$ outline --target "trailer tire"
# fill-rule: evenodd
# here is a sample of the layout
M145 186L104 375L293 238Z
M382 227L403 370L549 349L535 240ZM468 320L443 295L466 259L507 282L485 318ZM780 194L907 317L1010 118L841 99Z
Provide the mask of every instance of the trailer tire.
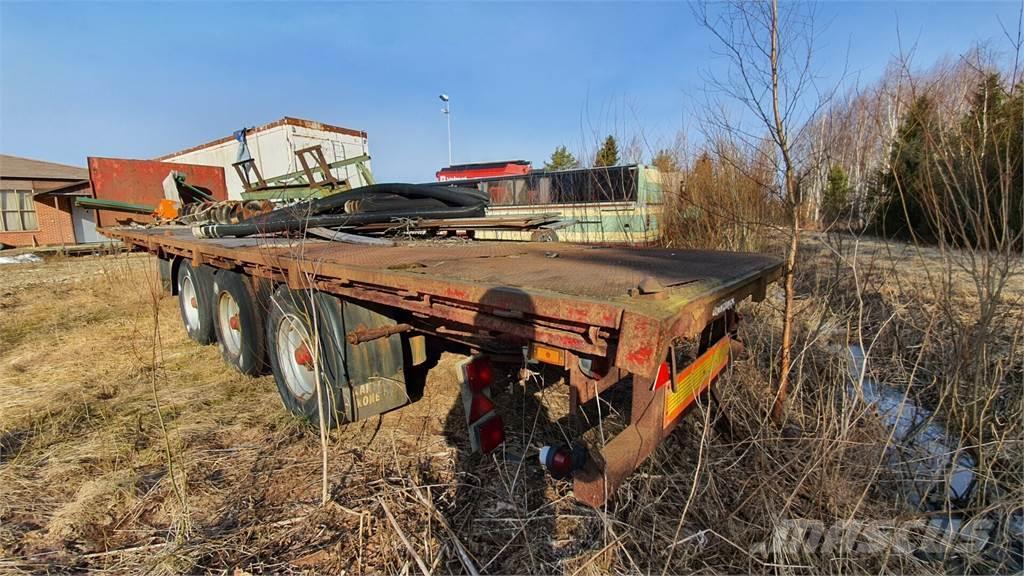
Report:
M318 426L320 421L320 413L316 389L316 375L312 335L314 334L312 319L314 317L309 295L303 290L290 290L285 286L281 286L273 293L266 325L267 356L283 403L288 410ZM324 401L324 411L327 427L331 428L338 424L338 414L342 411L340 390L333 385L331 355L341 355L337 343L321 334L319 346L319 383L321 395ZM327 313L323 308L318 308L317 313Z
M558 242L559 240L556 232L552 230L537 230L532 233L530 239L531 242Z
M175 290L172 272L172 263L170 259L166 258L160 258L158 261L158 271L162 290L169 294L174 294Z
M265 337L266 299L259 287L254 287L249 278L233 271L221 270L215 275L214 282L213 308L218 346L225 361L243 374L257 376L263 373L266 367L266 342Z
M213 273L209 268L202 266L194 268L188 260L182 260L178 268L177 279L179 306L184 326L190 338L200 344L211 344L215 338L215 331L212 306L211 301L213 293Z

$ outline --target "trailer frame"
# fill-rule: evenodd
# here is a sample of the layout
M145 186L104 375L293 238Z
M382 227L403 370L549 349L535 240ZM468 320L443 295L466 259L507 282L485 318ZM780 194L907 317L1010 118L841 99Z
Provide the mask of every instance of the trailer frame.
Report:
M768 285L781 275L782 262L767 256L716 252L658 251L543 243L474 242L448 250L452 261L444 261L445 249L425 241L398 247L354 246L318 240L258 237L235 239L197 239L184 226L145 229L105 228L101 233L171 262L171 275L180 261L186 258L192 266L231 270L299 290L316 289L348 300L402 313L402 331L412 331L482 351L507 349L508 344L557 350L570 390L570 414L576 416L582 406L628 375L633 379L629 425L604 445L591 450L593 456L574 478L575 497L595 507L605 503L629 473L639 466L682 419L682 414L666 416L666 402L676 389L675 343L699 337L715 320L724 320L734 328L736 304L747 299L764 300ZM544 268L541 258L573 260L554 267L569 274L579 266L582 275L596 278L618 268L639 275L644 265L656 269L662 260L666 269L680 262L680 254L691 264L706 259L707 277L665 286L659 283L680 278L683 273L674 269L659 278L643 277L628 293L605 298L562 293L536 280ZM533 273L485 266L487 257L518 258ZM426 273L411 265L440 258L449 274ZM657 386L658 370L672 357L670 386ZM708 373L695 395L708 388L720 369ZM730 346L730 335L726 332L708 346ZM474 272L472 258L479 259L486 272ZM368 334L351 333L350 341L362 341ZM643 266L624 259L632 256L643 261ZM474 275L492 278L486 283L470 277Z

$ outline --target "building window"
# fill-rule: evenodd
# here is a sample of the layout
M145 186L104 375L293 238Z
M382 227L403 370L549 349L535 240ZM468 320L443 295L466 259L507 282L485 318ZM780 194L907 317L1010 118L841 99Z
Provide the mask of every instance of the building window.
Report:
M38 229L37 218L31 190L0 190L0 231L31 231Z

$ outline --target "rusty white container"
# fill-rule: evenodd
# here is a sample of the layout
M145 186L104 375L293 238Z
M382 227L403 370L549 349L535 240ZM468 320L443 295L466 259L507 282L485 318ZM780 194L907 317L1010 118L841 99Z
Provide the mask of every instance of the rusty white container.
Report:
M269 178L302 170L294 151L317 145L321 145L327 162L331 163L369 153L366 132L358 130L290 117L286 117L270 123L246 129L246 140L250 154L263 177ZM228 195L232 199L240 199L244 188L232 165L237 161L240 143L233 134L222 138L159 157L157 160L220 167L224 168ZM350 165L332 169L334 176L339 179L348 179L354 188L366 184L355 166Z

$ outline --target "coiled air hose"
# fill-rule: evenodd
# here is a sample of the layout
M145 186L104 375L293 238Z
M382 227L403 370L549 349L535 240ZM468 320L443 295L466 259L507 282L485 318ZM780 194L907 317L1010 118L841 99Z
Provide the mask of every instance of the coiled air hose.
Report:
M432 218L466 218L483 216L488 200L486 193L475 189L428 185L395 183L372 185L303 202L258 215L235 224L210 224L193 226L194 236L204 238L235 237L286 232L296 232L315 227L333 228L392 222L401 219Z

